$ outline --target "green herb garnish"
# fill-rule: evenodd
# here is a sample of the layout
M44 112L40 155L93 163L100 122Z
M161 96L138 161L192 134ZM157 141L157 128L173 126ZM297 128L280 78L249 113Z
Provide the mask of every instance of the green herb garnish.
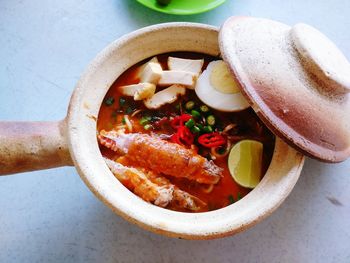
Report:
M205 133L209 133L213 132L213 130L211 126L204 126L203 129L204 134Z
M185 105L186 110L192 110L194 108L195 104L193 101L188 101Z
M215 125L216 121L215 117L213 115L209 115L206 119L207 124L211 126Z
M194 110L192 110L191 113L192 116L199 119L201 116L201 115L198 111Z
M146 117L142 117L139 122L142 126L146 125L148 122L149 124L150 118Z
M196 126L201 130L199 131L203 132L203 125L199 124L201 123L196 123Z
M210 112L209 111L209 107L205 105L201 105L200 107L200 111L204 113Z
M188 120L185 124L186 127L191 128L195 125L195 123L193 119L192 118Z
M129 114L133 112L133 109L130 107L129 106L126 110L126 114Z
M231 195L229 195L228 198L229 204L233 204L235 201L233 196Z
M149 130L153 128L154 127L150 124L146 124L145 126L144 124L144 129L147 130Z
M200 133L200 131L201 131L199 127L195 126L194 126L190 129L192 133L197 134L195 133Z
M115 100L113 97L109 97L107 98L106 98L104 102L106 104L104 105L110 106L114 104Z
M119 106L122 107L125 105L126 101L127 100L121 97L119 99Z

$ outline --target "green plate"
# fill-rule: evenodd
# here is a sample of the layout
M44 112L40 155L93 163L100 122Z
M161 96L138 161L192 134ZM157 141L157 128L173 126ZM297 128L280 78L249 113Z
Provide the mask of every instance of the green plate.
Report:
M183 15L188 15L202 13L213 9L224 3L227 0L172 0L169 5L164 6L157 4L157 0L136 0L140 3L154 10L161 12L170 14Z

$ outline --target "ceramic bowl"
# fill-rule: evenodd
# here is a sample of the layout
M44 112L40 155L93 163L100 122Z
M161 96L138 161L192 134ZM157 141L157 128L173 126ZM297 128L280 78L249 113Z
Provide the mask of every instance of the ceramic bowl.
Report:
M101 104L106 93L113 83L123 72L136 63L152 56L168 52L183 51L190 51L219 56L218 28L202 24L186 23L167 23L144 28L124 36L109 45L94 59L80 79L71 98L67 117L62 121L55 123L0 123L0 148L4 165L0 170L0 174L11 173L74 164L79 174L85 183L94 194L117 214L129 221L153 232L173 237L192 239L208 239L226 236L245 230L268 216L279 206L292 190L299 177L305 157L277 138L271 163L264 177L258 186L238 202L224 208L210 212L198 213L186 213L167 210L145 202L127 189L116 179L106 165L99 150L96 134L96 121Z

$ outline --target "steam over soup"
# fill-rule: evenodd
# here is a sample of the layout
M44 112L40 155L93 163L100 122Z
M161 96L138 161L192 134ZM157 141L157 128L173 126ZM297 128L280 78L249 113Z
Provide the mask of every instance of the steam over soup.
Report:
M274 147L274 137L258 118L245 100L227 68L225 63L218 58L196 53L178 52L159 55L136 64L121 75L112 86L106 95L100 110L97 125L99 146L107 165L115 176L131 191L144 200L158 206L178 211L191 212L203 212L222 208L236 202L249 193L263 177L270 163Z

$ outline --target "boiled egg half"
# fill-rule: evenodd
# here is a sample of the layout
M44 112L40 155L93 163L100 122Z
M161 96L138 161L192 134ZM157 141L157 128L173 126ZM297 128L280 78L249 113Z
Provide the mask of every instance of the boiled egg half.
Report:
M223 60L217 60L209 63L205 71L200 75L198 79L195 87L195 91L197 95L201 101L209 106L214 109L226 112L232 112L244 110L250 106L239 90L238 85L232 76L226 64Z

